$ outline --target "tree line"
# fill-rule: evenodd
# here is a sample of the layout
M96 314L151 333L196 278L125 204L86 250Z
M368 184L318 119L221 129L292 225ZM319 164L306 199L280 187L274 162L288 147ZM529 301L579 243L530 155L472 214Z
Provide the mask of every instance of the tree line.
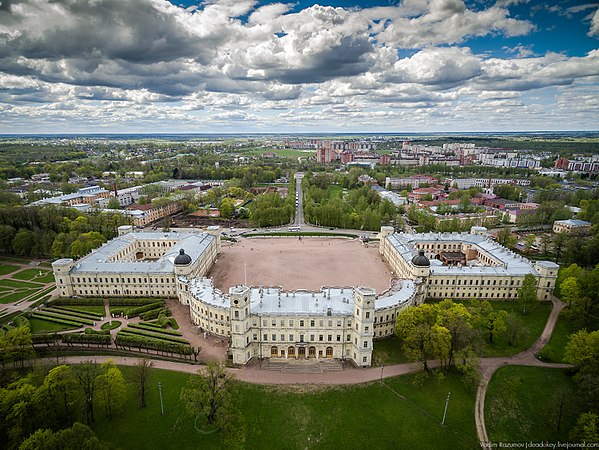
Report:
M91 213L83 213L72 208L47 206L43 207L11 207L0 209L0 253L36 257L81 257L117 235L118 226L129 224L129 219L120 214Z

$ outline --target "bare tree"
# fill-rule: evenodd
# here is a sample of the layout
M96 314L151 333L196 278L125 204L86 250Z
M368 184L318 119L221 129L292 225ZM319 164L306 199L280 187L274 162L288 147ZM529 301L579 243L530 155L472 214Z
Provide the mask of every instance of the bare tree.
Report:
M153 362L147 358L140 358L134 367L135 381L139 388L140 406L142 408L146 407L146 387L149 381L150 370L153 366Z

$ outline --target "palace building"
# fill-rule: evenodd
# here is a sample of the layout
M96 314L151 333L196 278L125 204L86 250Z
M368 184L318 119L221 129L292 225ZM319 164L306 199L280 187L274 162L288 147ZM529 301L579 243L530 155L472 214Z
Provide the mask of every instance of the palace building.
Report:
M537 280L537 295L540 300L547 300L554 289L559 265L548 261L538 261L534 263L511 251L485 236L475 233L431 233L419 234L393 233L393 227L382 227L379 251L383 257L390 265L396 277L421 280L424 291L423 295L427 298L438 299L448 298L453 299L512 300L518 299L518 292L526 275L531 273Z
M357 366L366 367L371 365L373 340L393 335L396 316L403 308L421 303L427 298L435 298L507 300L516 298L525 275L532 274L537 280L539 299L547 299L555 284L558 266L549 262L537 262L533 264L485 237L477 234L414 234L393 233L391 226L381 228L380 253L395 273L388 290L378 295L374 289L367 287L323 287L318 293L305 290L284 291L279 287L232 286L226 294L216 288L206 275L216 260L220 247L219 232L134 232L131 226L119 227L119 236L76 262L71 259L61 259L53 263L54 274L61 296L154 297L172 297L189 306L191 320L201 331L229 339L229 351L234 364L244 364L254 358L335 358L349 361Z

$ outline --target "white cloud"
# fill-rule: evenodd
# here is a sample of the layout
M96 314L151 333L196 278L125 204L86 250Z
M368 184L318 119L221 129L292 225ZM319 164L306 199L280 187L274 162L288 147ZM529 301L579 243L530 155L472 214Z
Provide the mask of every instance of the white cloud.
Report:
M599 36L599 7L595 12L593 16L592 16L590 29L588 33L589 36Z

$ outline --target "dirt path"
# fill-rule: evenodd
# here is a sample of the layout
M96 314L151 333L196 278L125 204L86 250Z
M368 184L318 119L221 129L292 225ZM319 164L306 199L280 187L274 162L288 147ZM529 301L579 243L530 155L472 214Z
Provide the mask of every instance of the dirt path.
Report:
M481 377L477 391L475 403L475 421L478 438L481 444L486 444L490 443L486 429L485 420L485 401L488 385L493 375L499 367L510 365L516 365L535 366L551 368L566 368L571 366L567 364L547 363L538 360L535 356L548 342L554 329L555 325L560 313L565 305L562 301L552 296L553 307L544 329L537 341L528 349L516 355L510 357L488 358L481 358L479 361L479 370Z

